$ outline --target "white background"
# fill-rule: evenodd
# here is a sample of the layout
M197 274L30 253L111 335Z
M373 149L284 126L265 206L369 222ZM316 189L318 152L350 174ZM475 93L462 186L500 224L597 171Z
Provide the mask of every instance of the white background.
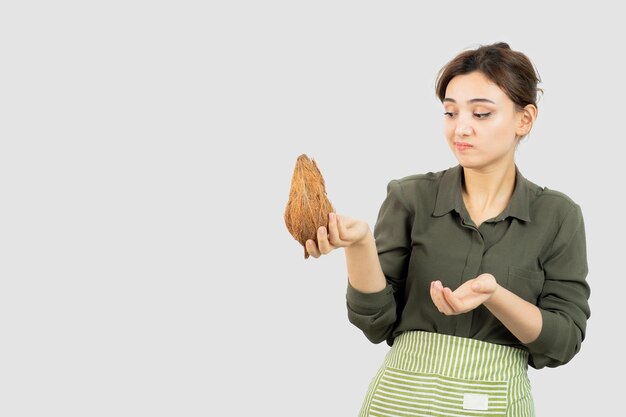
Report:
M305 262L302 248L287 232L283 217L295 160L303 152L316 159L326 181L328 196L338 213L366 220L372 229L389 180L416 173L441 170L457 164L444 141L442 107L433 93L437 71L461 50L503 40L529 56L539 70L544 91L535 128L519 149L516 160L526 179L567 194L582 206L587 229L592 315L582 350L566 367L530 371L538 416L587 416L621 410L621 384L608 385L606 375L623 375L623 213L624 145L623 16L606 0L576 6L569 2L434 2L310 1L209 2L128 0L100 2L3 2L0 8L0 416L356 416L370 380L388 350L387 344L373 345L347 320L345 304L346 270L343 249Z

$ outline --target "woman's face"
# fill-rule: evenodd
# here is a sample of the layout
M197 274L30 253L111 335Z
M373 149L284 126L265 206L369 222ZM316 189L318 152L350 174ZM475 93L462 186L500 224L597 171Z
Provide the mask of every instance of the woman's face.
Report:
M444 130L448 143L462 167L483 170L487 170L510 163L514 160L514 154L518 140L516 135L520 133L519 129L522 113L517 111L513 102L499 87L488 79L483 73L476 71L471 73L456 76L449 82L443 103L444 109Z

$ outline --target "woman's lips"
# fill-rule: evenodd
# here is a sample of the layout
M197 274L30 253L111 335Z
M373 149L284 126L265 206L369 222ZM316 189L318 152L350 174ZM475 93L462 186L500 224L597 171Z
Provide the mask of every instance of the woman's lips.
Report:
M461 151L471 149L473 146L471 144L464 142L455 142L455 146L457 150Z

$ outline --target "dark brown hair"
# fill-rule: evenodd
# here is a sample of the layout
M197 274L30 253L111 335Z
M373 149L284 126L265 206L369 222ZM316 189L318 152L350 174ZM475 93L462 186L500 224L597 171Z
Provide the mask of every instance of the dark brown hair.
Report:
M501 42L488 45L482 45L475 49L462 52L446 64L438 73L436 87L436 96L443 102L447 86L453 77L477 71L481 72L491 81L500 87L515 104L518 111L522 110L528 104L536 105L538 91L544 91L536 86L541 80L532 63L526 55L520 52L511 50L507 43Z

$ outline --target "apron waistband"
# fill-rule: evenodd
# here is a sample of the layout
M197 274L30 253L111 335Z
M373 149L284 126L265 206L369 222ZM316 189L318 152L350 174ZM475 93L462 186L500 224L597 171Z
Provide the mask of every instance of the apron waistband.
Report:
M395 338L393 345L385 359L385 365L392 368L419 373L437 374L457 378L473 380L494 381L504 381L522 375L526 375L528 364L528 353L519 348L491 343L474 339L422 331L406 331Z

